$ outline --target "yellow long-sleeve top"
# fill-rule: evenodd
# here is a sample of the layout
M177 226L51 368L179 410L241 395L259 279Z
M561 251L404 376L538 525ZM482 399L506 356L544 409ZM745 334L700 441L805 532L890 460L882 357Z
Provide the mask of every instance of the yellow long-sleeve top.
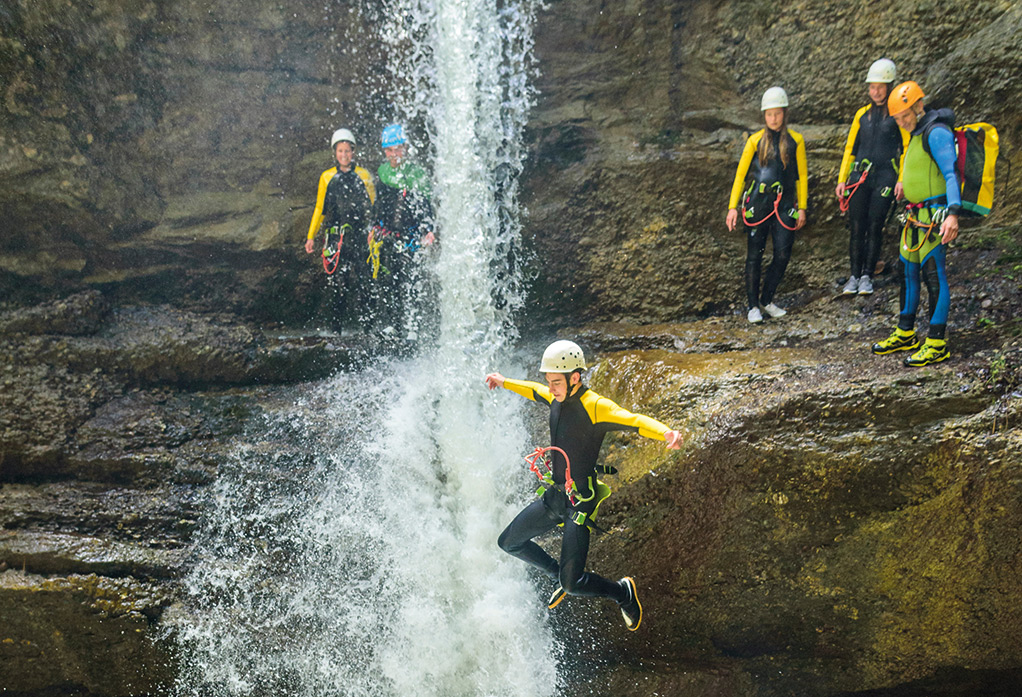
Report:
M783 166L779 154L780 133L770 131L775 139L773 155L768 163L759 163L758 151L759 143L769 129L764 128L750 136L747 140L737 169L729 200L728 209L738 209L747 179L751 175L756 181L765 182L769 185L778 182L782 184L786 193L784 199L789 198L789 192L794 189L797 195L797 208L803 210L807 208L808 190L807 164L804 137L795 131L788 129L785 136L789 139L788 153L794 151L795 157L794 168L790 159L787 167Z
M910 134L899 127L893 117L889 116L886 107L869 104L859 109L853 119L847 138L839 171L838 183L847 182L853 163L859 161L868 160L876 165L890 166L896 171L901 171L910 136Z
M557 402L546 386L536 382L505 379L504 388L536 402L542 402L550 406L550 424L551 444L565 451L570 461L571 475L584 499L591 495L596 478L595 467L604 436L611 431L631 431L652 439L665 441L665 433L671 430L668 426L650 417L628 411L609 399L601 396L584 386L561 402ZM551 450L553 457L553 477L557 484L564 486L566 465L561 454ZM588 481L589 493L585 490Z
M338 171L336 166L323 172L320 177L318 187L316 204L306 239L314 239L323 221L323 208L327 190L329 184ZM365 185L371 204L375 202L376 192L372 177L367 170L359 166L355 166L354 170Z

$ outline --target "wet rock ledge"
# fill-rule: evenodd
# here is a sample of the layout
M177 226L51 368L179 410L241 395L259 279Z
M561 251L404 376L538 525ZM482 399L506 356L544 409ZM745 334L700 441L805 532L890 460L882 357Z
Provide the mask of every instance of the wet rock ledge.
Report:
M270 335L223 316L201 315L161 306L110 307L98 291L88 291L46 304L0 311L0 674L6 695L69 694L132 695L159 693L174 675L173 658L159 620L188 561L188 544L197 524L196 499L247 425L259 418L261 398L294 382L320 378L358 362L366 349L335 337Z

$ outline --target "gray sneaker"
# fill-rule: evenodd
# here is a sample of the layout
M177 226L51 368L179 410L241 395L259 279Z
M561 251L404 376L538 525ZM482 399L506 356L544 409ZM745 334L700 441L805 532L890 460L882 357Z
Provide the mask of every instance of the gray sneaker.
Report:
M841 292L846 295L852 295L857 293L859 285L859 280L856 276L852 276L848 278L848 279Z
M859 279L858 288L858 295L868 295L873 293L874 291L873 285L869 276L864 275Z

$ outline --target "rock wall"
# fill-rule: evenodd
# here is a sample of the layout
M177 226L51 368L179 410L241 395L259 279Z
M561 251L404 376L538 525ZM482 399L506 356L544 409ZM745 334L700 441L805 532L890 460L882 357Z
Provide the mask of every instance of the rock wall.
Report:
M0 241L0 285L8 299L38 300L56 293L95 287L123 297L204 309L230 310L265 319L303 319L315 310L321 280L301 248L314 202L319 173L332 165L327 143L333 129L346 123L364 144L363 157L371 166L380 160L376 139L381 123L392 116L378 44L366 40L368 19L355 3L307 2L279 5L236 1L159 3L130 0L113 0L83 5L49 2L10 3L0 13L0 69L4 99L0 105L0 214L5 233Z
M347 123L365 145L361 157L372 169L380 162L375 133L393 113L394 86L386 82L385 46L372 30L383 18L356 3L299 3L284 7L225 0L209 3L112 0L69 9L56 2L14 3L0 13L0 65L4 98L0 104L0 212L7 232L0 241L0 284L9 298L33 301L91 286L124 297L202 309L225 309L263 320L307 321L324 300L316 265L299 249L319 172L331 164L323 146L334 126ZM843 229L831 194L848 119L865 99L862 77L870 61L883 54L924 85L934 104L954 107L963 122L985 118L1000 127L1007 162L1018 163L1012 144L1022 133L1017 81L1022 13L1016 3L998 0L940 6L912 1L876 8L870 3L682 2L555 0L540 14L536 31L539 99L529 128L530 148L524 191L527 237L538 260L532 306L544 310L531 319L557 323L565 317L658 321L730 311L738 298L744 251L740 235L728 234L722 223L728 188L744 137L759 125L758 98L765 86L782 83L792 96L791 123L807 137L810 168L810 226L799 236L784 293L828 287L843 270ZM1001 186L992 225L1014 222L1020 210L1011 189Z
M953 254L953 361L915 374L867 353L897 310L897 282L882 283L872 298L829 302L845 263L845 233L831 195L848 118L865 99L861 77L871 60L885 54L964 120L987 118L999 126L1007 163L1018 164L1021 8L1013 2L934 3L684 2L552 0L536 22L539 99L529 127L525 234L538 263L527 325L571 326L600 365L593 384L621 402L679 424L689 439L678 457L624 438L610 440L607 458L624 472L605 513L616 534L594 545L593 564L637 575L649 614L641 636L613 631L619 620L569 600L552 620L557 631L572 632L575 620L600 627L579 694L847 695L1014 694L1022 691L1022 648L1018 644L1019 503L1019 206L1010 177L991 220L968 228ZM200 492L216 475L234 436L292 381L317 378L353 362L366 349L313 335L281 339L250 322L307 322L322 299L318 266L300 250L330 131L344 122L368 145L392 111L374 12L355 4L111 0L85 4L10 2L0 9L0 356L0 673L10 694L162 695L176 668L161 624L187 560ZM810 226L800 237L781 295L792 315L752 332L735 312L745 249L722 225L728 188L745 135L758 127L758 94L779 81L793 96L793 125L807 136L811 174Z
M571 317L651 322L731 311L743 306L741 278L746 253L742 234L727 232L724 222L731 181L746 136L762 126L758 106L761 93L777 83L790 92L792 126L806 137L809 168L809 226L798 235L789 272L779 291L784 302L806 300L799 292L829 294L837 277L847 273L847 236L832 193L850 118L867 100L863 79L870 63L883 55L894 59L902 78L920 81L934 105L954 107L961 124L982 119L998 125L1004 156L998 188L998 209L986 225L1012 225L1018 220L1017 174L1019 159L1015 145L1022 133L1018 85L1006 78L1019 71L1021 9L1017 3L997 1L942 5L908 2L879 6L865 2L652 2L594 3L581 0L551 2L537 32L540 98L532 119L532 147L525 202L531 212L528 228L542 265L534 306L545 307L552 324L571 322Z

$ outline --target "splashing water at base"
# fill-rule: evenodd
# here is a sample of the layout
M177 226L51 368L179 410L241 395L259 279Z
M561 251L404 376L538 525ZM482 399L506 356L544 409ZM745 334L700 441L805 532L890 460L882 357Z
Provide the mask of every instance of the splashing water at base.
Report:
M176 624L184 648L180 695L366 696L403 695L540 697L557 693L556 645L545 623L545 609L522 564L498 551L495 539L523 502L507 495L523 488L524 467L519 456L529 447L516 400L487 393L481 379L490 369L507 368L511 313L521 305L520 278L510 266L517 237L515 178L522 166L520 136L531 97L526 77L535 6L480 0L422 0L391 8L395 41L416 37L401 66L414 89L399 108L426 121L435 153L436 227L443 246L438 261L440 326L437 347L409 360L382 360L362 373L342 375L303 390L287 404L267 406L267 422L219 473L196 545L196 565L186 581L187 603Z

